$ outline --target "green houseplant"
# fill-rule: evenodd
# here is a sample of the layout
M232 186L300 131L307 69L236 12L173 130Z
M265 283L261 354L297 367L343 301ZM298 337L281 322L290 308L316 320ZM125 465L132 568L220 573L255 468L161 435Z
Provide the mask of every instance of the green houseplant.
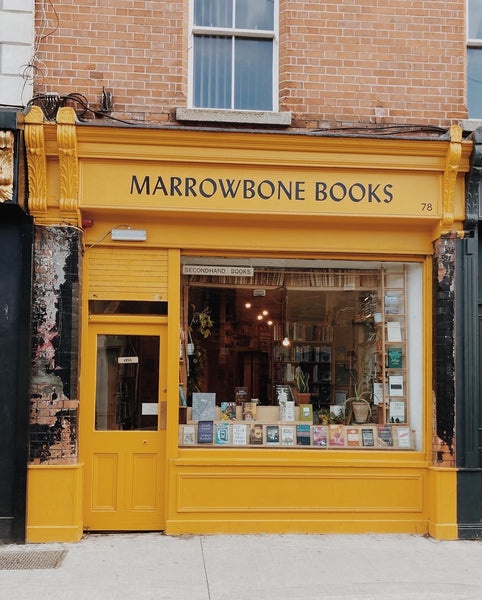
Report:
M297 405L306 404L310 403L311 398L311 394L309 388L309 374L303 372L302 368L297 368L295 372L294 379L294 383L296 392L295 397Z
M353 415L354 422L359 424L368 422L371 414L371 405L369 401L371 397L371 392L367 390L362 390L361 384L355 384L354 391L354 395L346 399L344 403L344 407L345 417L347 424Z

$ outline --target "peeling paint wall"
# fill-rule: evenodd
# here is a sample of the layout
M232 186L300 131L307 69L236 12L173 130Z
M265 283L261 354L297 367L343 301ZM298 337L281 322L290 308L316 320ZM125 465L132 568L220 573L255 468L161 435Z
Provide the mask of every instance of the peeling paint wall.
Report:
M34 246L33 323L31 405L30 432L30 461L34 463L71 464L77 462L78 369L79 359L81 232L73 227L36 227Z
M449 234L437 240L434 246L433 280L434 284L434 336L433 345L434 351L433 360L434 368L433 413L434 417L433 430L433 463L440 466L455 467L455 270L456 234Z

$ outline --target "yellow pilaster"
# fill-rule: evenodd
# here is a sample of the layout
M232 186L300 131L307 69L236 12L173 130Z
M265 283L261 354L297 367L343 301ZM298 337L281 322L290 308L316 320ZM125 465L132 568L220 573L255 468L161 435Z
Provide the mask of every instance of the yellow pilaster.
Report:
M426 493L429 509L428 533L434 538L442 540L450 540L457 539L458 535L457 520L457 470L453 468L447 468L429 467L428 472Z

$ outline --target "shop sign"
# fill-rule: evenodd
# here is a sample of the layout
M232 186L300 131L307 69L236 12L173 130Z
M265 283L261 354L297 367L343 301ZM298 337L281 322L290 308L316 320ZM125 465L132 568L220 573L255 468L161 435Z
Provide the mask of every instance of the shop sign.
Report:
M241 276L246 277L254 277L254 267L238 266L234 266L226 265L228 266L216 265L183 265L183 274L188 275L196 275L219 276L237 277Z
M105 177L105 166L90 163L83 166L83 207L94 206L98 203L105 207L216 211L229 212L263 212L291 214L345 214L375 216L413 216L437 219L441 217L441 174L423 171L406 173L390 170L346 170L341 167L333 170L309 168L300 169L253 166L249 169L240 170L224 165L204 165L192 164L187 167L175 165L158 168L154 166L142 167L124 165L121 169L112 165L109 171L109 177Z

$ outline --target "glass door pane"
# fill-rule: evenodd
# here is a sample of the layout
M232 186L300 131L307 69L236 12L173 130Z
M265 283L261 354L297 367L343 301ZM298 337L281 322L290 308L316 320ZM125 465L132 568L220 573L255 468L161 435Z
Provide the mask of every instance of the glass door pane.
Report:
M95 429L104 431L125 430L158 430L159 358L160 341L158 336L132 335L103 335L97 335L97 364Z

